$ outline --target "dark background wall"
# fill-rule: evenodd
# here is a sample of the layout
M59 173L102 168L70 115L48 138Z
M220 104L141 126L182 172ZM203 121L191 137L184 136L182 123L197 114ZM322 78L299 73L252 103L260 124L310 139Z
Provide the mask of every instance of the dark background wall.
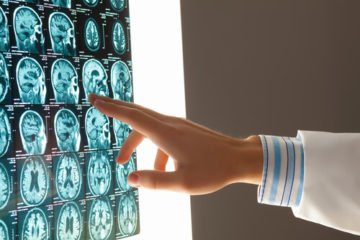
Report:
M304 0L300 1L270 0L182 0L182 13L187 116L192 120L227 134L240 137L259 133L291 136L295 136L297 129L354 132L360 132L360 0ZM290 209L260 205L256 202L256 187L236 184L211 195L192 197L193 240L272 239L359 239L354 236L294 218Z

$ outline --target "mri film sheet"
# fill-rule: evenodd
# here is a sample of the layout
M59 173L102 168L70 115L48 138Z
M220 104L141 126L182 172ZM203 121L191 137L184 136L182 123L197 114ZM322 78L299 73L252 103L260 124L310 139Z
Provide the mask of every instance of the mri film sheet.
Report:
M11 54L9 53L4 52L0 52L0 104L3 105L8 104L12 104L12 100L11 91L12 88L11 83L11 67L12 61Z

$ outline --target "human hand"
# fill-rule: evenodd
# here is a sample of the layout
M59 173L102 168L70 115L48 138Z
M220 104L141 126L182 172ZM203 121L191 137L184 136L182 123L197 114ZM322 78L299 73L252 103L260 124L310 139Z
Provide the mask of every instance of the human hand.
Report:
M152 140L158 147L153 170L146 170L136 171L129 175L128 183L133 186L154 189L161 189L188 193L193 195L211 193L233 183L240 182L256 184L260 184L262 173L262 147L259 137L253 136L243 139L230 137L185 119L162 114L133 103L116 100L106 97L90 94L89 101L100 111L109 116L131 125L133 130L121 148L117 161L121 164L126 163L137 146L146 138ZM170 156L174 162L175 170L170 172L165 169Z

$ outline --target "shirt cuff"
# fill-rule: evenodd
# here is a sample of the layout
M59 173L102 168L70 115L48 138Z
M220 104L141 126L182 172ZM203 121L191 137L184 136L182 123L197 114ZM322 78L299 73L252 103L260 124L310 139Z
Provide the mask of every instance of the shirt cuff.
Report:
M259 135L263 149L263 171L262 182L258 189L258 203L290 207L297 207L301 199L303 190L304 168L304 155L303 144L300 138L295 138L275 136Z

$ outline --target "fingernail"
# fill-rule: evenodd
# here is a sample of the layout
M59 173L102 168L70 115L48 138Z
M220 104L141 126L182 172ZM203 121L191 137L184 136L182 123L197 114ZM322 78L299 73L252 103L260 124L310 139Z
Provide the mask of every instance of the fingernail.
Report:
M128 177L128 181L129 185L133 186L131 187L136 187L136 188L140 186L139 182L140 178L139 180L139 175L135 174L136 173L131 173Z

